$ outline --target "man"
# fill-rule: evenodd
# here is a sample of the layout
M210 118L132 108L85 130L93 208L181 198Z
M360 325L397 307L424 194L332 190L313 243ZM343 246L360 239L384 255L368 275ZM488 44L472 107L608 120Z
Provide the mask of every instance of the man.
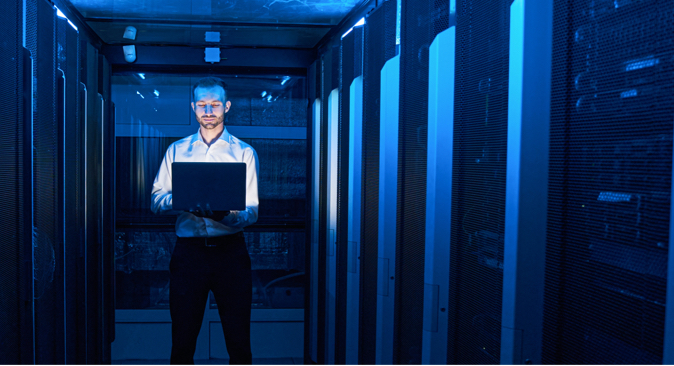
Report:
M212 291L216 300L231 364L252 364L250 344L250 320L252 296L252 284L251 263L243 235L243 228L256 222L258 215L258 159L255 150L249 145L228 133L223 123L232 103L227 99L225 82L217 78L207 77L198 81L192 88L192 108L200 125L198 132L174 143L169 146L154 182L152 193L152 209L154 213L178 214L176 225L177 242L170 261L170 311L172 322L172 339L171 364L193 364L193 358L209 292ZM246 162L246 211L212 212L208 206L192 212L177 212L172 210L172 174L171 167L173 162ZM227 189L227 182L222 182L222 189Z

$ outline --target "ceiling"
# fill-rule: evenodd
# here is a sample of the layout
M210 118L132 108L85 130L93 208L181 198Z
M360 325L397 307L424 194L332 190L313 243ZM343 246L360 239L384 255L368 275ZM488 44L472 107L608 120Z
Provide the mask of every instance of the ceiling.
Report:
M82 16L106 44L187 45L198 46L202 45L219 46L298 48L313 48L331 29L337 25L355 8L368 0L67 0ZM137 28L137 36L134 42L123 38L124 30L129 24ZM205 31L221 33L220 42L214 43L205 41Z

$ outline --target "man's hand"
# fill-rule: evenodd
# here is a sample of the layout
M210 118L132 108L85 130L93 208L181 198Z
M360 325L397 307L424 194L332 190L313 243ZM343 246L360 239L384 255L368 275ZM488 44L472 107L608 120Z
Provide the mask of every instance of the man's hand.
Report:
M212 211L209 204L206 204L206 208L204 210L199 204L196 209L190 209L189 212L194 215L198 217L208 218L217 221L221 221L230 214L230 211Z

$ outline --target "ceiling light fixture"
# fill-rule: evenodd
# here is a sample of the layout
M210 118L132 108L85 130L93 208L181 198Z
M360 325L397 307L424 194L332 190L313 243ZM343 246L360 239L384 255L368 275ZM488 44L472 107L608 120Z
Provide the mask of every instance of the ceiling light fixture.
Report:
M135 40L137 32L137 30L135 27L131 26L127 26L123 35L123 38L128 39Z
M220 48L216 48L209 47L205 48L205 60L206 62L215 63L220 62L221 59L220 54Z
M364 25L365 23L365 18L363 17L353 26L343 34L341 38L343 39L346 36L353 30L353 28Z
M128 46L123 46L124 57L127 62L132 63L137 60L136 59L136 53L135 46L133 45L126 45Z
M54 6L57 12L57 16L63 19L66 19L69 24L77 31L78 31L78 29L65 15L58 7Z

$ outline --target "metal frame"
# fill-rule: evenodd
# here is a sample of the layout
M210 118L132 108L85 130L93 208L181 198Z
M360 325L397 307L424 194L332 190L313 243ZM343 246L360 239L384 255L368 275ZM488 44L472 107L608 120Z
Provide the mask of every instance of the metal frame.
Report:
M88 196L88 158L87 144L88 130L89 106L88 97L89 92L87 86L84 82L79 81L79 89L83 98L81 106L82 110L81 119L83 131L81 138L83 159L82 166L82 188L81 198L83 214L82 219L83 228L80 243L80 252L79 254L82 258L83 267L81 271L83 275L80 280L82 285L80 289L84 294L84 301L81 302L81 308L84 315L84 319L80 328L83 334L78 341L78 345L87 352L88 350L88 298L88 288L87 284L88 266L87 256L89 231L88 215L89 211L86 199Z
M311 340L310 351L311 361L317 362L318 358L318 297L319 279L318 275L319 271L319 203L320 169L320 147L321 139L320 135L321 129L321 99L315 98L313 105L313 118L312 123L313 129L312 152L311 150L312 162L312 172L311 225L311 236L310 287L308 293L310 297L310 326L309 335Z
M670 210L669 241L668 256L667 288L666 297L665 322L663 353L663 364L674 364L674 251L672 248L672 243L674 243L674 168L672 174L672 183L670 201L671 199Z
M429 100L426 210L426 231L423 326L422 353L422 364L447 364L448 313L445 308L449 303L450 251L451 229L452 201L452 185L454 121L455 63L455 49L456 27L452 26L436 36L429 50Z
M394 349L395 264L396 244L396 227L398 168L398 156L400 59L399 55L387 61L381 72L380 125L380 161L378 239L377 331L376 342L376 364L392 364Z
M317 268L317 260L313 260L317 253L317 242L314 238L316 228L314 228L315 207L317 207L318 200L313 198L318 195L315 191L316 182L314 178L316 172L314 168L318 154L315 149L316 137L315 111L317 103L321 104L316 99L316 63L313 63L307 71L306 83L308 100L307 117L307 144L306 151L308 155L306 160L307 188L305 193L307 214L305 221L305 279L304 286L305 290L304 305L304 351L303 356L304 360L316 362L316 355L315 351L316 339L315 325L317 310L314 306L316 302L316 292L313 287L316 282Z
M66 113L67 109L66 104L66 75L64 71L57 67L55 71L55 75L57 83L57 126L59 126L58 135L59 146L58 153L60 159L58 162L58 174L63 175L59 177L60 185L58 193L60 197L59 204L57 209L62 216L61 224L59 230L60 240L62 244L63 276L63 317L61 320L63 324L63 338L61 339L63 350L63 362L66 362L66 358L68 345L67 340L68 317L67 310L67 301L69 298L66 291L67 287L67 251L65 250L67 233L66 220L67 215L66 210L66 181L66 171L65 167L66 159L66 151L67 147L66 142Z
M29 49L23 48L23 116L25 128L23 130L23 208L23 246L21 250L23 263L20 267L23 271L20 275L23 281L23 299L25 306L20 314L25 315L21 322L22 329L21 336L21 360L26 363L35 363L36 358L35 351L35 338L34 301L33 260L32 256L33 244L32 240L34 223L33 164L34 157L33 142L34 117L33 112L34 95L33 91L34 69L34 60ZM24 2L24 16L26 14Z
M330 71L332 68L332 58L329 53L320 56L320 69L317 73L319 78L320 96L320 126L319 175L318 188L319 192L318 227L318 291L317 299L318 305L318 319L317 323L318 331L316 335L317 339L317 363L322 364L326 364L326 305L327 291L326 287L327 275L326 267L327 263L327 255L326 251L328 239L327 230L327 168L328 164L327 143L328 98L332 88L330 88L332 75Z
M347 304L346 315L346 364L358 364L359 320L360 294L360 264L359 255L360 251L361 221L362 138L363 96L363 79L362 75L354 79L350 87L350 106L349 149L348 216L348 231L347 238L348 242L347 277L347 289L346 300Z
M516 0L511 4L507 166L506 179L506 206L501 346L501 364L541 363L542 345L547 205L552 46L553 0Z
M339 122L339 89L333 89L328 98L328 117L327 124L328 128L327 141L327 152L328 156L327 173L327 215L326 280L326 363L331 364L335 364L336 316L336 304L337 290L336 286L337 278L337 262L336 257L338 181L338 152L339 134L338 130Z

